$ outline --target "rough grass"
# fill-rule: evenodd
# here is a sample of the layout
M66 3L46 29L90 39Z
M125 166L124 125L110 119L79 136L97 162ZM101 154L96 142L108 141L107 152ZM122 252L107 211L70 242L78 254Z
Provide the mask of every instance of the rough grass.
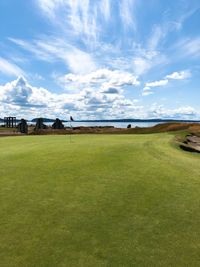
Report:
M173 134L163 134L139 135L78 135L72 136L72 143L69 142L69 136L41 136L9 137L0 139L0 201L1 205L0 216L0 266L7 267L88 266L146 266L166 267L173 266L200 266L200 156L182 151L173 143Z
M15 132L16 130L16 128L12 128L2 127L0 125L0 133L3 132Z
M55 130L49 127L48 129L35 131L33 127L29 127L29 134L40 135L61 134L147 134L154 133L167 132L180 131L195 132L199 132L200 134L200 123L187 123L175 122L172 122L168 123L161 123L151 127L138 127L132 128L126 129L128 128L100 127L74 127L73 130L70 128L66 128L62 130Z
M92 127L73 127L73 129L72 130L69 126L63 129L52 129L51 127L47 127L47 129L41 129L36 131L34 130L35 126L29 126L29 127L28 131L29 135L50 135L81 134L137 134L148 134L166 132L184 131L190 133L195 133L196 135L200 135L200 123L192 123L170 122L168 123L161 123L151 127L136 127L127 129L127 128L104 127L100 127L96 126ZM3 136L20 135L20 132L15 128L10 128L0 127L0 137Z

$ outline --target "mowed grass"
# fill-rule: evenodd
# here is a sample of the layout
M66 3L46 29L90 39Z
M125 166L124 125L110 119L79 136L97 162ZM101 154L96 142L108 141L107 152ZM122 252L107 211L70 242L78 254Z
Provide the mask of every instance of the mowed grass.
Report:
M200 266L200 155L181 151L173 142L173 134L164 134L136 135L80 135L72 136L72 143L69 142L69 136L36 136L0 138L0 201L1 205L0 214L0 267L6 267L87 266L110 266L169 267Z

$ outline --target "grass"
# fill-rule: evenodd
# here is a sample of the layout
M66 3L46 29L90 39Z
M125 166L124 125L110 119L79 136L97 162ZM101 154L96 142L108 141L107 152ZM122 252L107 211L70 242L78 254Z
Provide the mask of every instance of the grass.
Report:
M80 135L72 136L72 143L69 142L69 136L33 136L0 138L0 201L1 205L0 214L0 267L18 267L82 266L86 267L105 266L137 266L141 267L200 266L200 155L181 151L173 142L174 134L163 133L146 135Z

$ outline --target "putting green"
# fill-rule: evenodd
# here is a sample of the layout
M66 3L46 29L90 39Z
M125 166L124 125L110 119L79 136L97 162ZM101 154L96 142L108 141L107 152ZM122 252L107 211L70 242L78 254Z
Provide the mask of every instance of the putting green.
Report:
M0 216L0 266L7 267L91 266L140 266L167 266L200 266L200 155L181 151L173 142L174 135L170 134L150 134L148 135L80 135L72 136L72 143L69 142L69 136L36 136L0 138L0 201L1 205Z

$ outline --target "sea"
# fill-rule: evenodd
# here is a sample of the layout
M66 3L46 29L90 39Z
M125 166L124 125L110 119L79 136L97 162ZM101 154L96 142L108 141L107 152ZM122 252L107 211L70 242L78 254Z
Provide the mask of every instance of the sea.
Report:
M75 121L71 122L65 122L63 123L65 127L81 127L79 126L87 127L104 126L112 126L116 128L127 128L128 124L131 124L132 129L133 128L137 126L138 127L150 127L155 125L159 123L160 122L78 122ZM54 123L52 122L45 122L44 124L48 126L50 126ZM35 125L35 122L32 122L28 121L28 124L31 125ZM0 122L0 126L4 124L3 122ZM161 121L160 123L162 123Z
M116 128L127 128L127 127L130 123L132 128L137 127L150 127L154 126L159 123L157 122L122 122L78 122L74 121L72 122L65 122L63 123L65 127L82 127L80 126L87 127L104 126L112 126ZM50 122L51 123L46 122L48 123L43 123L49 126L50 126L54 123ZM29 124L33 124L32 122Z

